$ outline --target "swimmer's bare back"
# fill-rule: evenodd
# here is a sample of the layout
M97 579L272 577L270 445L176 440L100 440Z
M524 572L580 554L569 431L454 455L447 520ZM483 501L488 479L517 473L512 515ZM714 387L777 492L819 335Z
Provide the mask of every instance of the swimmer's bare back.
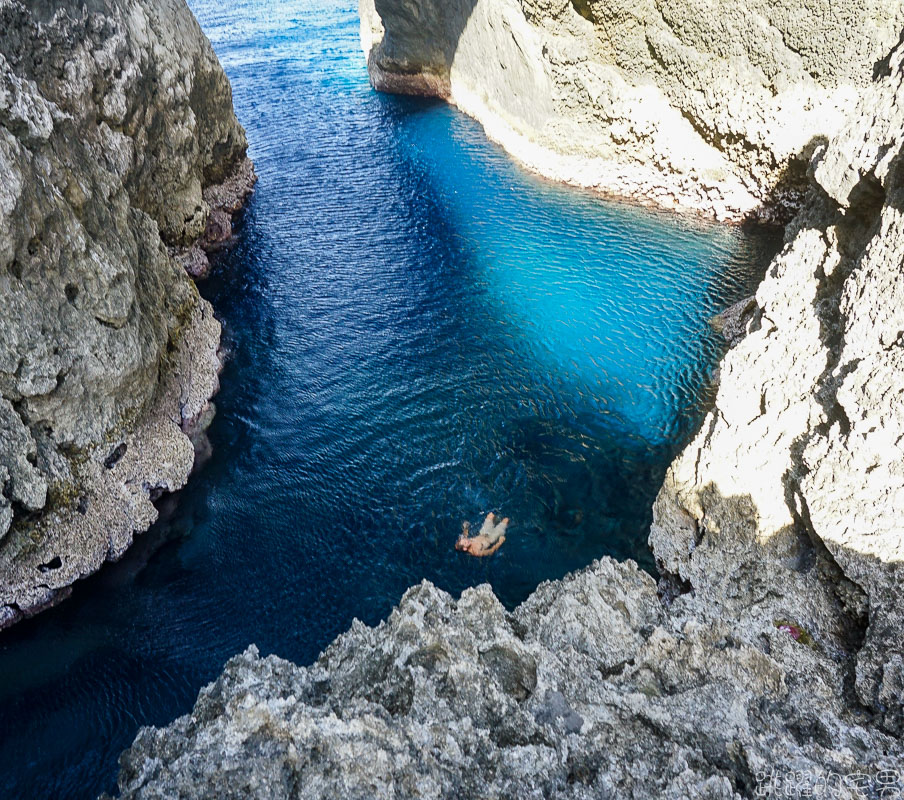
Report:
M469 539L470 526L469 522L464 522L461 536L456 543L455 548L476 557L485 557L491 555L497 551L505 541L505 532L510 521L508 517L497 522L497 517L491 512L487 516L478 535Z

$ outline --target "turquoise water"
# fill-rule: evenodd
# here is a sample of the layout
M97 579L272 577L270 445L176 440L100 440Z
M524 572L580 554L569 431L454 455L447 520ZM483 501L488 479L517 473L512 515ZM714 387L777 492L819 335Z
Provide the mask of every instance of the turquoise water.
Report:
M514 165L471 121L443 104L376 95L368 87L351 3L191 0L228 71L261 178L237 241L202 288L224 322L230 355L211 433L215 456L181 493L160 503L164 519L120 562L78 587L67 603L0 636L0 797L93 797L112 786L118 755L142 724L162 724L189 710L200 687L216 675L228 657L255 641L263 650L307 663L355 617L376 624L409 586L425 577L453 592L488 580L510 607L546 578L557 578L605 553L651 565L645 542L652 500L669 460L700 422L721 345L706 325L708 317L753 290L776 243L769 235L695 225L538 180ZM492 508L513 518L508 540L497 556L479 562L452 550L462 519L476 521Z

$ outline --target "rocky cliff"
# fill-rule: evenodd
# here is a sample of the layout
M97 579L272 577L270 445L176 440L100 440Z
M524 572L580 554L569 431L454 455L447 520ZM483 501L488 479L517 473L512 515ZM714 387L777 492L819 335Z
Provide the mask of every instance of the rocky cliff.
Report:
M59 2L0 0L0 359L0 628L55 602L74 581L124 552L134 532L146 529L157 516L151 498L184 485L195 453L187 434L209 415L208 400L217 388L219 325L174 255L194 266L205 260L199 250L186 249L208 230L212 203L221 217L237 209L252 180L244 133L233 115L230 86L208 43L183 0L76 0ZM222 233L222 224L207 231L209 238Z
M512 614L505 611L486 586L466 591L458 601L427 583L409 590L389 619L373 630L357 623L307 669L250 650L230 661L221 677L202 692L192 713L161 730L145 728L121 760L122 798L206 797L405 798L586 798L895 797L904 791L904 670L900 592L904 509L904 315L904 46L885 59L843 128L813 155L805 206L788 230L786 244L743 317L746 334L723 360L716 403L697 438L673 464L656 503L650 541L663 576L658 584L634 565L605 559L561 581L544 584Z
M812 193L790 230L787 243L759 288L747 337L723 359L717 401L695 440L673 464L655 505L651 541L660 570L700 589L697 600L738 614L768 619L786 615L802 621L823 642L833 641L840 651L856 648L854 679L857 697L892 733L904 734L904 613L898 596L904 581L904 159L904 48L899 48L883 67L883 76L864 96L850 123L815 160Z
M749 0L742 5L728 0L630 0L361 0L362 36L374 85L383 90L443 96L483 123L488 133L521 161L546 176L659 205L695 209L724 220L750 215L784 220L797 207L806 188L805 168L816 146L834 134L871 81L904 26L904 6L896 0Z
M664 610L653 580L633 564L605 560L565 580L542 585L513 615L506 612L487 586L466 591L458 601L426 583L409 591L389 620L374 630L358 624L332 644L315 665L304 669L272 656L263 660L254 648L230 661L220 679L202 691L193 712L161 730L145 728L121 760L120 787L124 798L336 798L370 800L397 798L738 798L798 780L801 788L861 773L880 788L904 758L901 742L871 726L868 716L845 702L840 671L818 643L804 644L771 622L758 628L733 619Z

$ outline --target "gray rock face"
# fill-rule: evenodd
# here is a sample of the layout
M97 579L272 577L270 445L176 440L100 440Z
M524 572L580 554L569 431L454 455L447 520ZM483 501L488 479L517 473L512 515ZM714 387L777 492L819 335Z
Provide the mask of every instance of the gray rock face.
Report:
M483 123L488 133L526 165L549 177L658 205L694 209L724 220L749 215L785 219L799 205L806 186L806 166L816 146L835 134L897 39L904 22L904 6L894 0L749 0L740 6L732 0L637 1L607 0L360 0L363 42L375 87L389 91L433 94L447 98Z
M857 643L856 688L860 701L873 710L891 732L904 733L901 663L904 656L904 615L898 597L904 576L904 338L904 282L900 279L904 253L904 136L904 49L898 48L886 65L887 72L864 97L850 124L815 161L814 191L755 297L759 310L746 338L723 359L718 397L697 438L672 465L655 507L651 541L661 569L693 585L696 597L733 615L796 619L819 640ZM758 587L752 603L748 586Z
M817 652L770 624L742 630L727 621L666 613L653 580L634 565L606 559L563 581L544 584L513 614L508 614L486 586L466 591L457 602L427 582L410 590L389 620L373 630L357 623L307 669L273 657L262 659L254 648L230 661L220 679L202 691L194 711L163 730L144 729L121 761L120 788L124 798L393 798L735 798L768 786L772 768L821 775L876 771L901 764L902 743L862 724L840 699L839 673Z
M894 796L904 790L904 615L897 597L902 583L904 326L901 272L904 257L904 45L877 67L877 76L841 131L815 154L808 197L756 296L724 319L735 344L723 360L716 404L694 442L675 461L657 498L650 540L663 576L659 587L633 564L602 560L581 573L542 586L510 615L486 587L469 590L457 601L426 583L409 591L389 619L373 630L357 623L307 669L250 650L231 661L218 681L202 691L193 712L161 730L143 729L121 760L120 789L123 798L213 797L396 798L735 798L757 796ZM380 45L421 82L428 53L406 64L389 37ZM601 11L594 0L579 6L591 17Z
M232 111L230 87L204 35L182 0L111 0L86 3L0 0L0 293L0 589L0 627L51 602L74 580L97 569L106 557L119 556L135 531L145 529L156 515L148 496L154 491L181 487L191 466L193 448L179 428L198 413L216 387L218 327L209 308L165 246L183 246L203 235L210 211L202 188L222 183L244 164L246 138ZM110 455L125 447L121 460Z

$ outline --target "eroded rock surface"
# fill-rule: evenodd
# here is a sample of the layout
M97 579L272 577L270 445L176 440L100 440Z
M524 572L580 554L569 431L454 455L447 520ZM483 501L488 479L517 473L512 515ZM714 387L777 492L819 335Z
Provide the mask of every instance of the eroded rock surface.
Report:
M887 66L889 72L867 93L849 125L816 160L813 193L756 295L758 312L749 325L750 333L723 359L716 405L693 444L673 463L656 504L651 541L661 569L696 587L696 597L731 613L796 619L822 641L847 639L856 645L856 688L859 699L894 733L904 733L904 612L898 599L904 578L904 269L904 84L903 50L899 47Z
M513 615L506 612L487 586L466 591L458 602L426 582L410 590L387 622L372 630L356 622L312 667L301 668L275 657L262 659L254 648L230 661L221 677L202 692L193 712L162 730L144 728L121 762L120 786L123 798L306 798L375 800L385 798L735 798L766 787L773 768L843 774L891 769L902 759L901 743L863 724L840 700L840 677L820 653L770 624L741 630L729 621L667 613L658 598L654 581L631 562L622 564L606 559L562 581L542 585Z
M362 38L375 87L388 91L436 95L448 98L483 123L487 131L521 161L546 176L664 206L695 209L723 220L753 215L784 220L797 207L806 188L805 168L816 146L835 134L897 40L904 22L904 6L894 0L751 0L741 5L730 0L691 0L682 2L603 0L361 0Z
M583 572L542 586L510 615L485 586L465 592L458 601L426 583L409 591L389 620L373 630L357 623L307 669L250 650L230 662L220 679L203 691L193 712L161 730L145 728L121 760L120 788L123 798L206 797L403 798L736 798L756 796L881 797L904 792L902 560L904 405L904 282L904 46L886 58L843 129L814 155L808 197L756 296L730 315L734 345L723 361L716 403L695 440L673 464L657 499L650 539L662 576L658 585L634 565L604 559Z
M182 0L36 1L0 0L0 415L0 628L55 601L73 581L122 554L134 531L144 530L157 515L149 499L157 492L181 487L193 463L193 446L181 430L200 414L217 385L219 324L167 247L183 248L204 235L211 209L204 187L231 186L236 172L250 177L244 132L233 115L230 86L206 38ZM228 206L249 192L246 184L231 200L217 194L215 206Z

